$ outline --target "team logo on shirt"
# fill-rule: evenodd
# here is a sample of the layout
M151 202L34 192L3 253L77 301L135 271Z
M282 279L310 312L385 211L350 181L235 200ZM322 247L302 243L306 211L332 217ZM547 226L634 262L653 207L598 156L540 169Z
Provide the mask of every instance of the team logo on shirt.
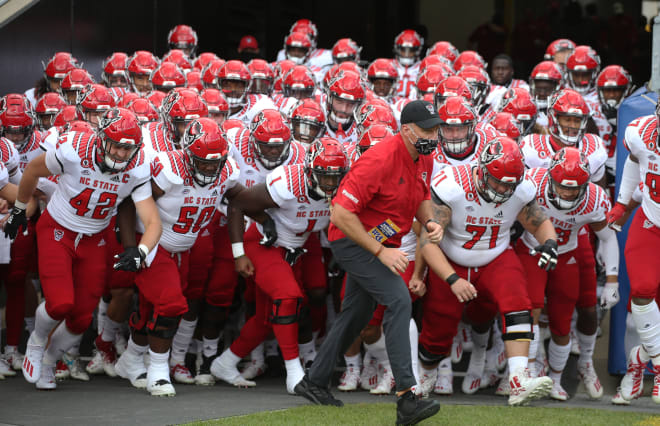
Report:
M63 238L64 234L64 231L59 229L54 229L54 237L55 241L59 241Z

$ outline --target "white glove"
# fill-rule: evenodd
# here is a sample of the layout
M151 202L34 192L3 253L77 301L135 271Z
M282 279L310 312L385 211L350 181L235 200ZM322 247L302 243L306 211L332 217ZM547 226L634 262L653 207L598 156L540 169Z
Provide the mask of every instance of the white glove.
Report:
M602 291L600 300L601 308L606 309L610 309L618 303L620 298L619 294L618 283L616 282L613 283L609 282L607 284L606 282Z

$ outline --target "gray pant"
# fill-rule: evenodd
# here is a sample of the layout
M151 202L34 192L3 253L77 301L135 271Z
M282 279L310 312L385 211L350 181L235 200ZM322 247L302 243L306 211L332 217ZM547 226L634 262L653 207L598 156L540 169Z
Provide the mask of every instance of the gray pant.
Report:
M386 306L383 324L387 351L395 381L397 391L405 390L417 384L412 371L409 335L409 324L411 316L411 300L406 284L400 276L394 274L373 255L362 248L347 237L330 243L336 260L347 273L346 286L342 309L322 344L309 372L310 381L322 387L329 387L338 355L345 353L371 319L377 304Z

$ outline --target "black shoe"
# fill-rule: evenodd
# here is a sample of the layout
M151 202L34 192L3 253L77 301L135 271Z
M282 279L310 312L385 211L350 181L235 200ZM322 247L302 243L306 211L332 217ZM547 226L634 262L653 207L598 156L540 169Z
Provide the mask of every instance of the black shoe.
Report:
M200 366L198 374L201 375L211 375L210 368L212 363L215 358L215 356L207 357L202 355L202 363Z
M296 394L305 398L315 404L322 405L328 405L340 407L343 407L343 402L337 399L326 389L312 383L306 374L301 381L295 386L294 390Z
M425 400L421 399L410 390L397 398L397 425L414 425L425 419L434 415L439 411L440 405L438 401L434 400Z

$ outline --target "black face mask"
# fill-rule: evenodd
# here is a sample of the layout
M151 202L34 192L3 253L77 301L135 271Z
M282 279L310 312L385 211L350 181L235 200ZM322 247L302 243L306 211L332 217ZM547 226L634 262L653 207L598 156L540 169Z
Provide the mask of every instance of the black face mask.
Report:
M244 51L238 54L238 59L247 64L250 60L255 59L259 59L262 57L258 54L252 52Z
M410 129L417 138L414 144L413 144L415 148L420 155L430 155L436 148L438 144L438 139L434 139L422 138L417 135L415 131Z

